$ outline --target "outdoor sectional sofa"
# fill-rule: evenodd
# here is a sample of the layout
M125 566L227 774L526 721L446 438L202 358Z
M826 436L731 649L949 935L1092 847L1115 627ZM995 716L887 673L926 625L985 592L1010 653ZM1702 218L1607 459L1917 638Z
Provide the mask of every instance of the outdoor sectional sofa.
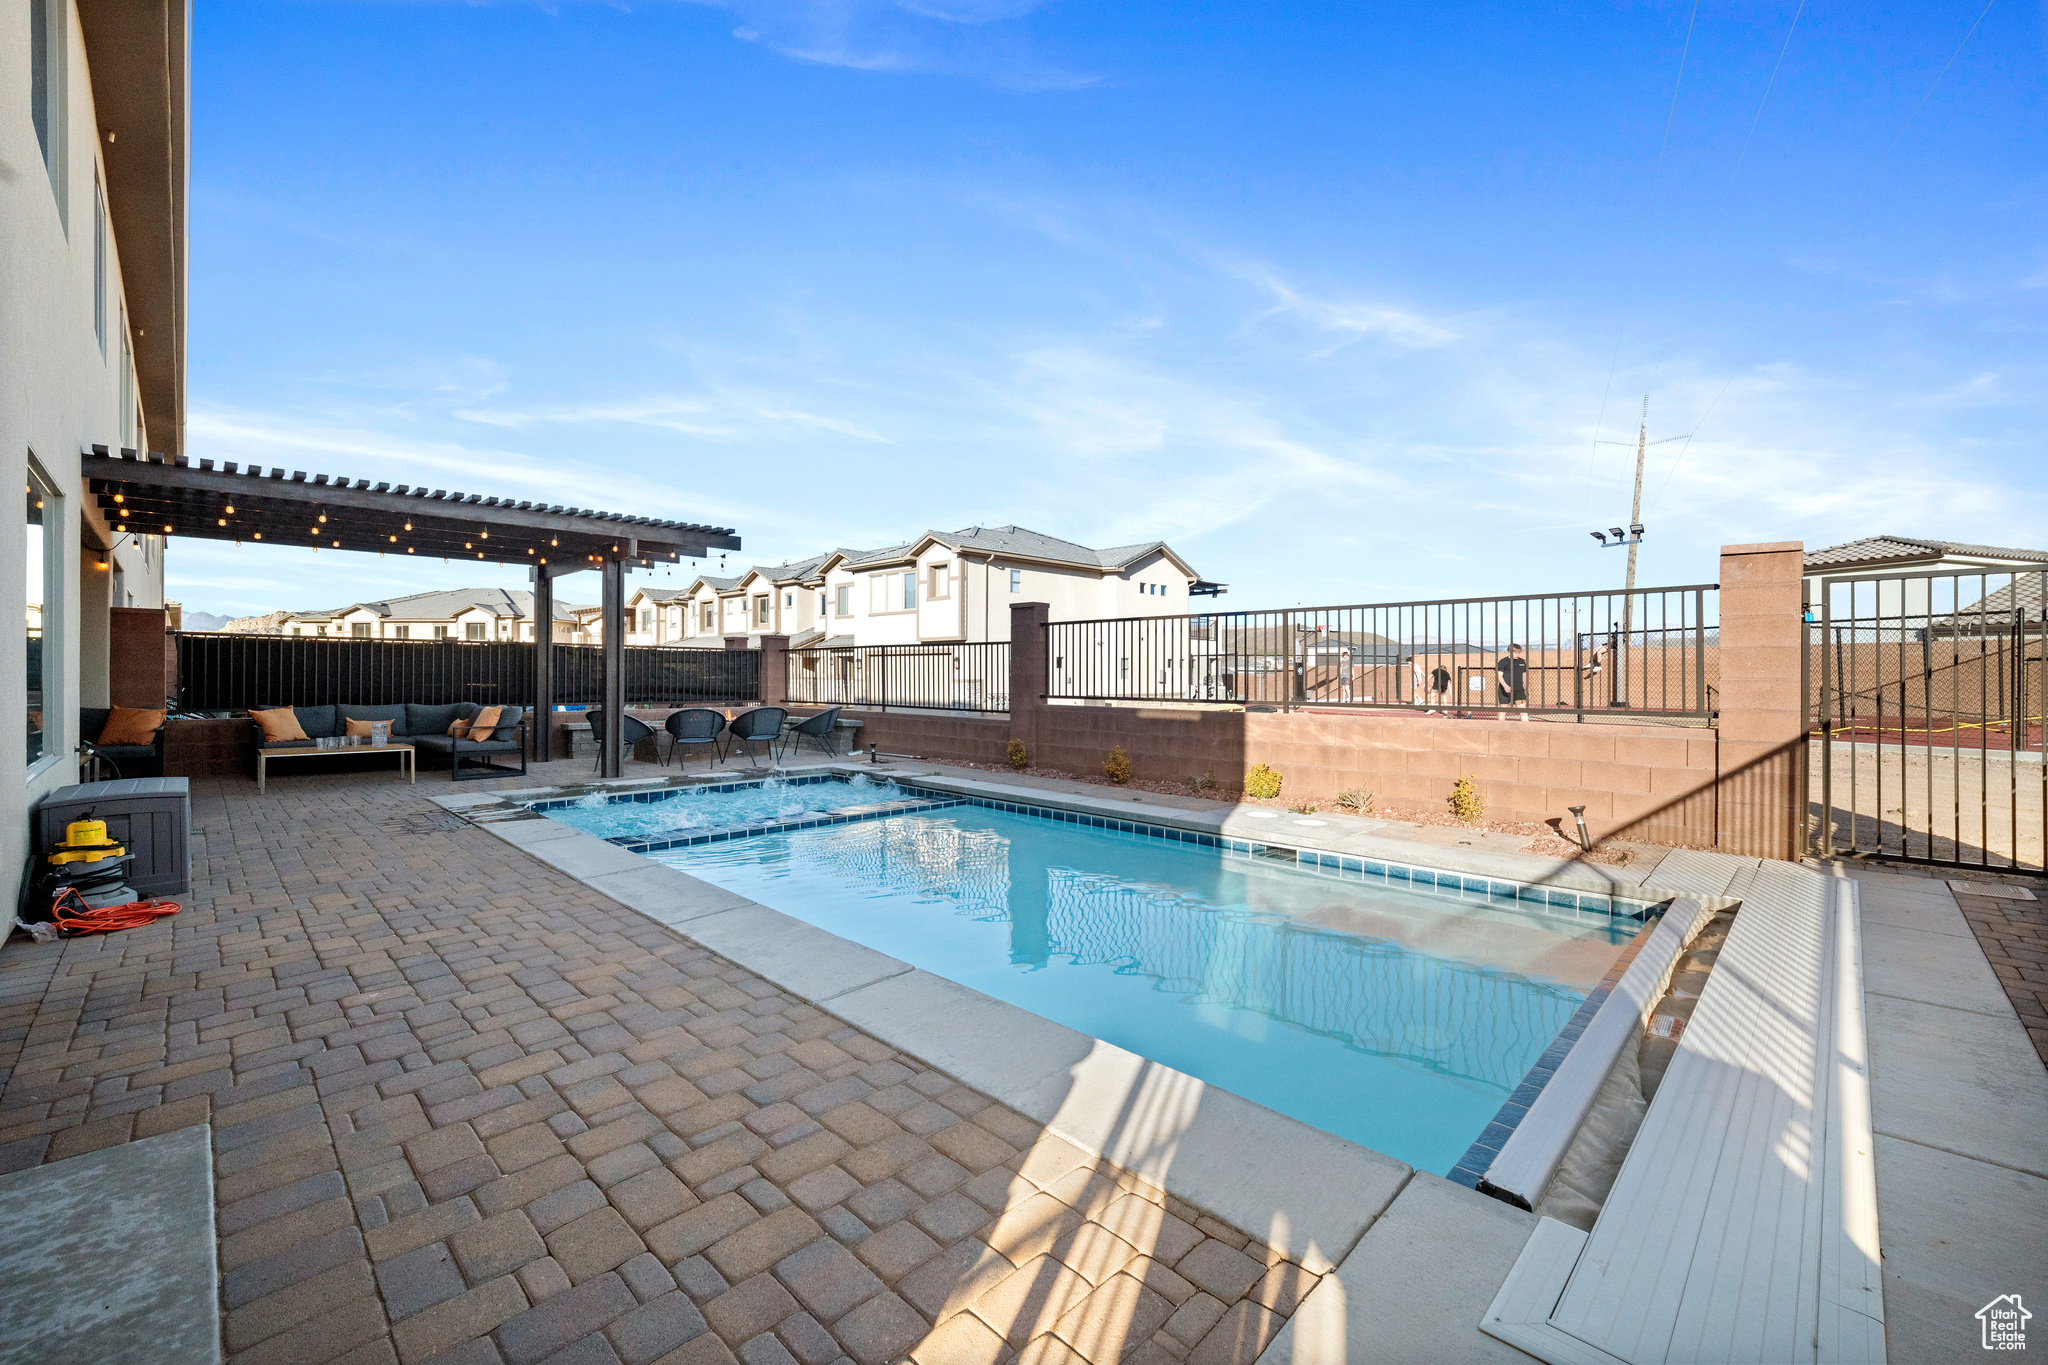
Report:
M412 745L416 754L445 755L449 761L452 781L510 775L524 775L527 770L527 726L524 708L504 706L491 740L479 741L448 734L454 722L473 720L484 708L475 702L449 704L335 705L291 708L308 740L264 741L261 726L254 723L259 751L303 747L308 741L345 735L347 720L392 722L391 740ZM519 767L501 766L492 760L502 757L517 757Z

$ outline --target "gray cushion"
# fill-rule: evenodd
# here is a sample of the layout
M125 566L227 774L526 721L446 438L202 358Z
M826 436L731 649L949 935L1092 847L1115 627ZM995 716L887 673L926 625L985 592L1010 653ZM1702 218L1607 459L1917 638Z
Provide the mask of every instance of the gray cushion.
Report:
M293 707L293 711L304 734L310 739L335 737L340 731L335 706Z
M444 734L423 734L408 737L407 742L415 746L417 750L446 754L451 753L455 742L454 737Z
M392 736L397 737L406 735L407 706L401 704L375 706L340 705L335 708L337 715L337 733L346 733L345 721L352 720L369 722L388 721L392 723Z
M479 708L476 703L458 703L443 705L410 704L406 705L406 733L412 737L444 736L455 721L473 716Z

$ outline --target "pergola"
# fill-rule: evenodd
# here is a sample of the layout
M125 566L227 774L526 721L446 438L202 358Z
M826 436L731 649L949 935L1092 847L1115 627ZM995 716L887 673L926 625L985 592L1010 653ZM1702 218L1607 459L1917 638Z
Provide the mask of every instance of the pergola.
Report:
M89 492L110 529L122 532L526 565L534 586L536 630L534 702L540 741L545 744L554 696L552 665L553 579L565 574L595 570L601 577L603 687L601 775L616 778L622 769L624 571L635 561L644 567L741 547L739 537L728 528L414 486L213 462L95 446L81 456Z

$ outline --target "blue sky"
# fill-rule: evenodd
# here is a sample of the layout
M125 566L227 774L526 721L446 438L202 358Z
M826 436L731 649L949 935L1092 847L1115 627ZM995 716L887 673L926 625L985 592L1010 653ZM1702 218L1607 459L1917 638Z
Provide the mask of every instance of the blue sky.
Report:
M688 518L736 527L747 564L970 525L1016 523L1094 545L1167 538L1241 608L1580 589L1619 581L1623 565L1586 533L1627 519L1631 448L1648 393L1651 452L1643 583L1712 582L1719 543L1894 534L2042 546L2048 391L2048 7L2039 0L1913 4L1439 6L870 0L498 4L203 2L195 13L189 450L195 455ZM525 578L522 572L180 541L171 554L172 593L191 609L238 614Z

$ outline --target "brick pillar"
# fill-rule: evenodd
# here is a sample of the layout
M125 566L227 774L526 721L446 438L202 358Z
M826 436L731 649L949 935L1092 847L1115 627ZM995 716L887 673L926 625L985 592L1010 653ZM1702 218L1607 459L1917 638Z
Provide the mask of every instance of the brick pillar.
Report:
M1802 853L1804 794L1799 790L1801 745L1805 728L1802 664L1804 637L1802 614L1803 546L1799 541L1723 547L1720 558L1719 697L1719 764L1716 817L1718 846L1725 852L1795 861Z
M759 700L766 704L781 704L787 700L788 662L788 636L784 634L765 634L760 637Z
M143 709L163 708L166 697L177 690L175 645L166 636L166 614L162 608L109 608L108 683L109 705Z
M729 651L748 649L748 637L744 635L728 635L723 638L725 649Z
M1012 603L1010 626L1011 651L1009 677L1010 737L1024 743L1034 764L1039 761L1040 734L1049 674L1045 625L1049 619L1050 604L1042 602Z

